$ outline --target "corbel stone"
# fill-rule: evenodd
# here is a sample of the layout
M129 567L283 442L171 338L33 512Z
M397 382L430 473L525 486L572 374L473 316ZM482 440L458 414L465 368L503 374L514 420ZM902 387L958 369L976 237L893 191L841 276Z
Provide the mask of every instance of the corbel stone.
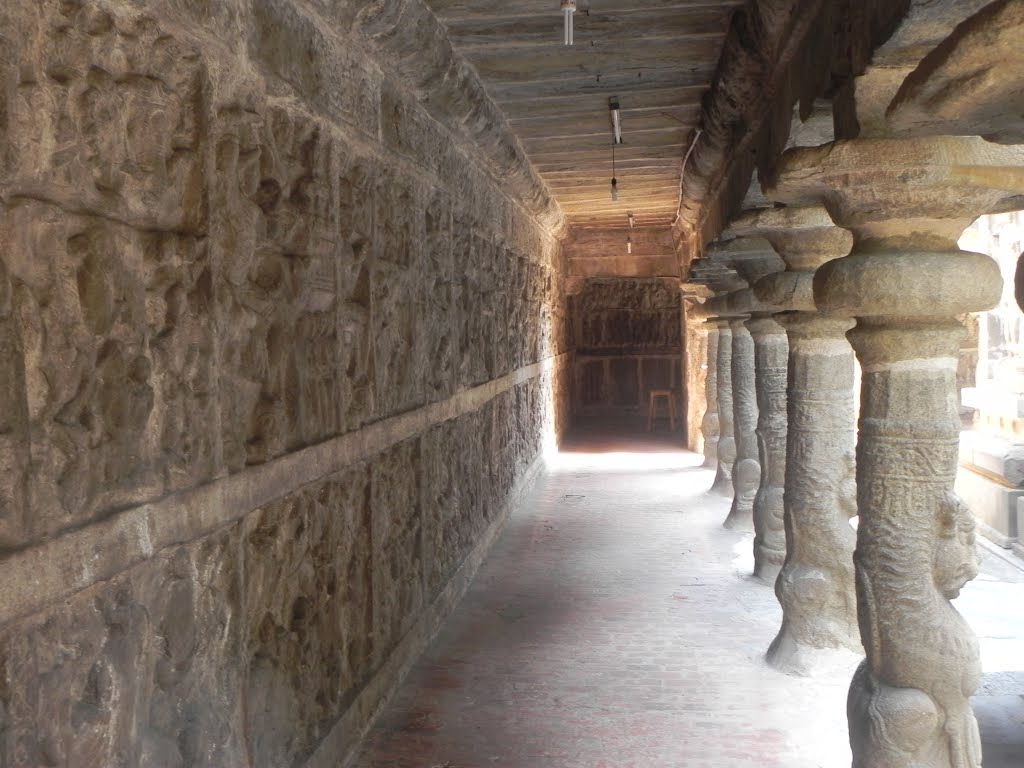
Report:
M1024 3L1019 0L1000 0L989 5L957 26L953 33L924 58L904 81L887 109L886 116L891 130L917 135L980 135L991 141L1009 144L1024 144L1024 49L1019 42L1024 31Z

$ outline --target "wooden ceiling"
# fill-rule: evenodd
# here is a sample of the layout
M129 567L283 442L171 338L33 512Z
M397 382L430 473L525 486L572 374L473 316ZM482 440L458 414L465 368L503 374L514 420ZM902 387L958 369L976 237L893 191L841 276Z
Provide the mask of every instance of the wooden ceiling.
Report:
M574 22L575 46L565 47L562 40L563 20L558 0L426 0L447 29L455 49L474 65L491 97L503 111L529 157L574 226L623 228L629 211L640 225L670 225L675 218L679 202L682 161L700 118L702 96L710 87L732 12L741 0L579 0ZM619 201L613 204L610 195L612 136L608 100L613 95L620 101L623 142L615 148Z

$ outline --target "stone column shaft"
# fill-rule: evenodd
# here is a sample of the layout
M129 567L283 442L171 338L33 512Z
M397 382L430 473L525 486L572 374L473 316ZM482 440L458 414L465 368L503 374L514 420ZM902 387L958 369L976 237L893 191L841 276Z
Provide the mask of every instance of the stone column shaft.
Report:
M955 384L957 356L963 329L958 322L920 324L860 322L850 336L862 365L864 387L858 449L858 503L861 513L855 560L859 622L867 658L852 683L848 705L855 766L936 766L958 768L981 765L980 737L968 700L981 678L979 651L974 633L949 601L978 571L973 518L952 492L958 461L959 421Z
M737 530L753 530L753 503L760 481L761 472L756 432L758 416L755 382L754 343L744 317L730 319L732 346L731 370L736 456L733 468L734 497L729 514L723 525L727 528Z
M856 514L854 448L854 353L844 334L854 325L852 319L827 318L812 312L794 312L776 317L787 329L789 358L787 395L788 429L785 470L785 562L775 588L784 613L781 629L767 652L768 662L781 670L804 674L812 669L816 650L828 648L860 649L857 623L853 555L856 536L849 519Z
M717 445L717 453L718 465L715 479L711 490L726 496L732 496L733 492L732 472L736 454L733 413L732 370L732 332L728 320L715 320L718 331L717 363L716 367L717 379L717 398L719 421L719 439Z
M755 382L758 412L758 420L756 432L761 470L759 487L753 503L754 549L754 575L770 584L774 584L785 558L786 542L784 523L784 496L786 465L787 419L786 405L788 344L785 329L771 315L747 320L747 327L754 341L755 357Z
M701 427L704 443L704 466L709 468L716 465L718 458L719 425L717 381L718 349L719 330L716 324L712 322L707 324L707 372L705 385L706 401L706 409L702 420Z

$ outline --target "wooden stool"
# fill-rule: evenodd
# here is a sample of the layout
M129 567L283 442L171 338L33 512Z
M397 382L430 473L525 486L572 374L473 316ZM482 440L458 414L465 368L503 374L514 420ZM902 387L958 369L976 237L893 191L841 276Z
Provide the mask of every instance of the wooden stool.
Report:
M664 389L653 389L649 391L649 403L648 408L647 431L651 432L655 412L658 403L663 400L666 404L671 431L675 431L676 414L675 409L674 394L672 390Z

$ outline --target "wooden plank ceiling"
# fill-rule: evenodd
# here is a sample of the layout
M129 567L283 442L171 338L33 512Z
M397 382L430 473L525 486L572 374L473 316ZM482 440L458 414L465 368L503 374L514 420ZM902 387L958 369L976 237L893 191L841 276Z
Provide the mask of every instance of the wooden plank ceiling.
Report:
M678 208L682 160L700 118L701 98L710 86L736 0L579 0L575 21L575 46L565 47L562 39L563 21L559 0L426 0L448 29L455 48L474 65L491 97L501 107L529 157L574 226L622 228L630 211L639 225L670 225ZM612 138L608 101L614 95L620 101L623 142L615 148L619 201L611 202Z

